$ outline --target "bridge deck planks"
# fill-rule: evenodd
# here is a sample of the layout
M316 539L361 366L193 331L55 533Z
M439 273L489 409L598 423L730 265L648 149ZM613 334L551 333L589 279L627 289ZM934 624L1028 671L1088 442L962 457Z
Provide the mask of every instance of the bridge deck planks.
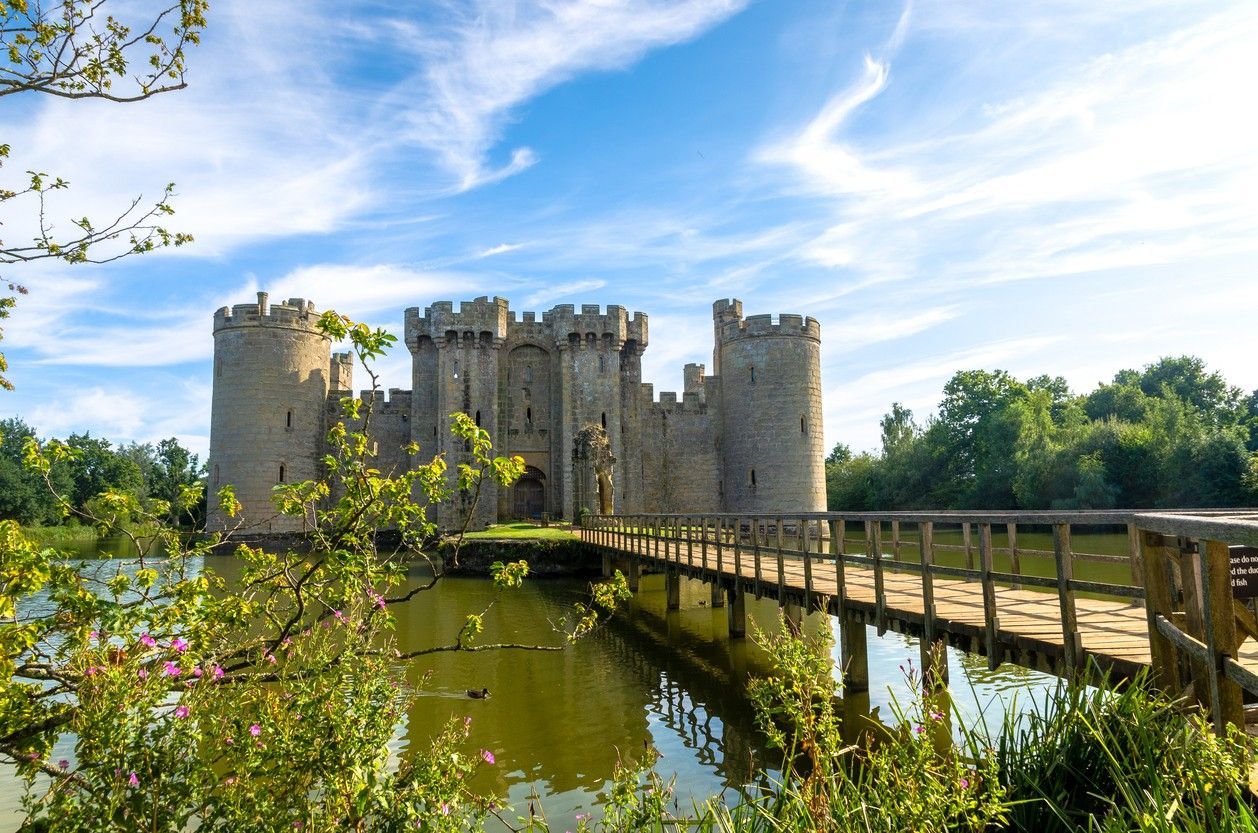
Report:
M1085 653L1096 658L1103 667L1128 674L1151 663L1146 614L1143 607L1130 601L1079 597L1075 601L1077 625ZM1064 652L1059 596L1050 590L1022 589L996 584L995 591L998 638L1005 651L1012 647L1041 654L1051 661L1059 660ZM973 638L987 627L981 582L936 575L933 581L937 632ZM894 570L895 561L885 555L883 581L886 620L893 626L918 625L924 620L921 574ZM688 548L684 541L654 540L629 538L625 546L598 544L613 551L680 566L696 575L703 570L701 546L697 540ZM850 606L872 617L877 609L873 568L848 563L844 565L847 597ZM832 598L837 595L836 569L832 558L819 553L811 559L812 595ZM805 569L802 559L793 553L784 558L782 578L789 595L797 602L805 596ZM767 596L777 595L779 584L777 554L772 548L760 547L760 592ZM740 546L739 584L752 591L756 590L755 549L744 541ZM1240 662L1258 674L1258 647L1251 641L1240 650ZM733 545L723 544L723 581L735 581ZM716 576L716 542L708 540L707 573Z

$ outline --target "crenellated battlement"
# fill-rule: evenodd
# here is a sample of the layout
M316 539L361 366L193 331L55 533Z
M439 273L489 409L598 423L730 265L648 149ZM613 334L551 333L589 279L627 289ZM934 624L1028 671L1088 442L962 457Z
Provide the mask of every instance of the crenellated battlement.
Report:
M614 349L618 349L627 341L633 341L645 348L648 338L647 316L641 312L635 312L631 318L625 308L618 305L608 305L605 312L597 305L582 305L579 314L572 304L561 304L542 314L542 322L550 327L553 338L559 345L573 340L574 335L583 343L588 343L592 334L597 342L610 340Z
M649 413L655 414L666 413L672 415L706 415L708 412L703 395L697 391L685 392L680 397L676 391L660 391L658 401L654 397L654 384L644 383L639 386L641 398Z
M313 301L300 298L291 298L283 303L268 304L268 293L259 291L257 303L241 304L219 308L214 315L213 332L218 332L225 329L241 327L278 327L318 333L317 324L319 317Z
M718 336L721 342L753 337L802 337L820 342L820 325L816 319L795 314L784 313L779 315L762 314L749 316L743 319L733 318L719 323Z
M370 405L374 415L401 415L409 417L413 403L412 391L395 388L389 388L387 392L380 390L373 391L369 389L360 390L358 396L362 400L364 407ZM328 394L329 411L339 416L341 412L340 400L353 392L331 390Z
M500 344L507 336L507 329L511 319L508 302L506 298L482 296L470 301L461 302L456 313L453 302L445 301L436 302L424 308L422 316L418 307L408 308L405 312L405 341L414 350L420 337L426 336L438 342L446 340L451 332L464 339L469 334L480 342L482 333L487 333L494 344Z

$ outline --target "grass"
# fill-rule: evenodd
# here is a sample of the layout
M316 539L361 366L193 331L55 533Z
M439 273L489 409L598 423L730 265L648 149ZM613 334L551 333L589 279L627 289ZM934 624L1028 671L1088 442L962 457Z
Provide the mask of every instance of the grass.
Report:
M95 527L86 525L76 526L31 526L22 528L23 534L33 540L43 544L52 544L70 542L90 542L98 539L98 534Z
M465 540L543 540L566 541L579 540L579 536L573 532L570 525L553 523L545 527L528 522L512 522L491 525L485 530L466 533Z
M671 786L650 771L650 758L612 791L612 803L603 821L578 830L623 833L689 831L693 833L992 833L1198 833L1258 831L1258 819L1245 785L1249 763L1258 752L1258 743L1238 732L1217 738L1199 712L1154 690L1145 675L1112 689L1062 683L1042 705L1029 711L1008 710L998 726L967 725L946 716L953 712L946 691L933 694L902 709L895 704L889 727L849 746L840 737L833 701L836 691L830 668L830 635L797 639L785 634L757 636L773 662L774 674L751 683L750 693L761 730L783 754L781 775L748 787L732 805L715 797L687 812L671 801ZM527 825L528 831L550 831L543 825Z

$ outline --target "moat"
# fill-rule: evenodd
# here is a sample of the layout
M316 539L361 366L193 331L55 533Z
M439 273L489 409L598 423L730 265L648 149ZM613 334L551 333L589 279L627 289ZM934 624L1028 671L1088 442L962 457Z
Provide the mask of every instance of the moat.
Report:
M683 583L681 611L667 611L663 575L644 575L639 593L604 629L562 652L511 651L425 657L406 668L406 676L421 692L394 746L399 750L427 743L448 719L473 718L469 750L490 749L497 763L482 768L471 786L506 795L513 806L526 810L531 794L536 790L555 829L571 828L576 813L599 812L601 795L620 755L637 756L648 743L663 753L659 771L675 776L681 806L751 782L777 759L760 741L742 685L749 675L768 673L763 655L752 640L728 640L725 611L707 606L708 588L699 582ZM585 595L585 579L534 579L504 597L486 618L486 639L557 645L551 623ZM467 611L483 609L495 593L487 578L447 577L430 593L397 610L399 640L404 651L449 641ZM1053 683L1052 678L1008 665L989 673L980 659L953 653L950 660L959 716L973 720L984 706L998 714L1015 690L1023 698ZM850 708L888 718L895 698L904 705L912 698L902 671L916 655L916 645L892 633L880 639L870 632L871 697ZM0 778L0 831L17 829L18 779ZM748 617L761 627L775 626L777 604L766 599L748 602ZM230 578L235 561L222 558L212 566ZM491 693L487 700L469 699L466 690L485 688ZM63 742L55 757L72 757L72 742ZM814 629L822 622L813 614L805 626Z

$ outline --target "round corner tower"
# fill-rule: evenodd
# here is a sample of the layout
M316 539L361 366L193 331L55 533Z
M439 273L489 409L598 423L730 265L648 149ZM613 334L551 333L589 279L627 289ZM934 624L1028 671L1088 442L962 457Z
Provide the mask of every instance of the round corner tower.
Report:
M211 530L234 526L240 518L228 518L219 511L214 494L221 486L231 484L242 507L243 528L252 532L288 532L302 529L302 518L276 515L271 498L274 486L317 478L323 438L331 356L331 340L318 330L314 303L298 298L268 306L267 293L259 291L257 303L220 308L214 315L214 358L208 489L209 493L207 527Z
M825 511L826 506L820 365L820 328L817 320L796 315L756 315L743 318L740 300L717 300L713 307L716 341L713 361L720 375L720 408L723 466L722 500L724 511L771 512Z

